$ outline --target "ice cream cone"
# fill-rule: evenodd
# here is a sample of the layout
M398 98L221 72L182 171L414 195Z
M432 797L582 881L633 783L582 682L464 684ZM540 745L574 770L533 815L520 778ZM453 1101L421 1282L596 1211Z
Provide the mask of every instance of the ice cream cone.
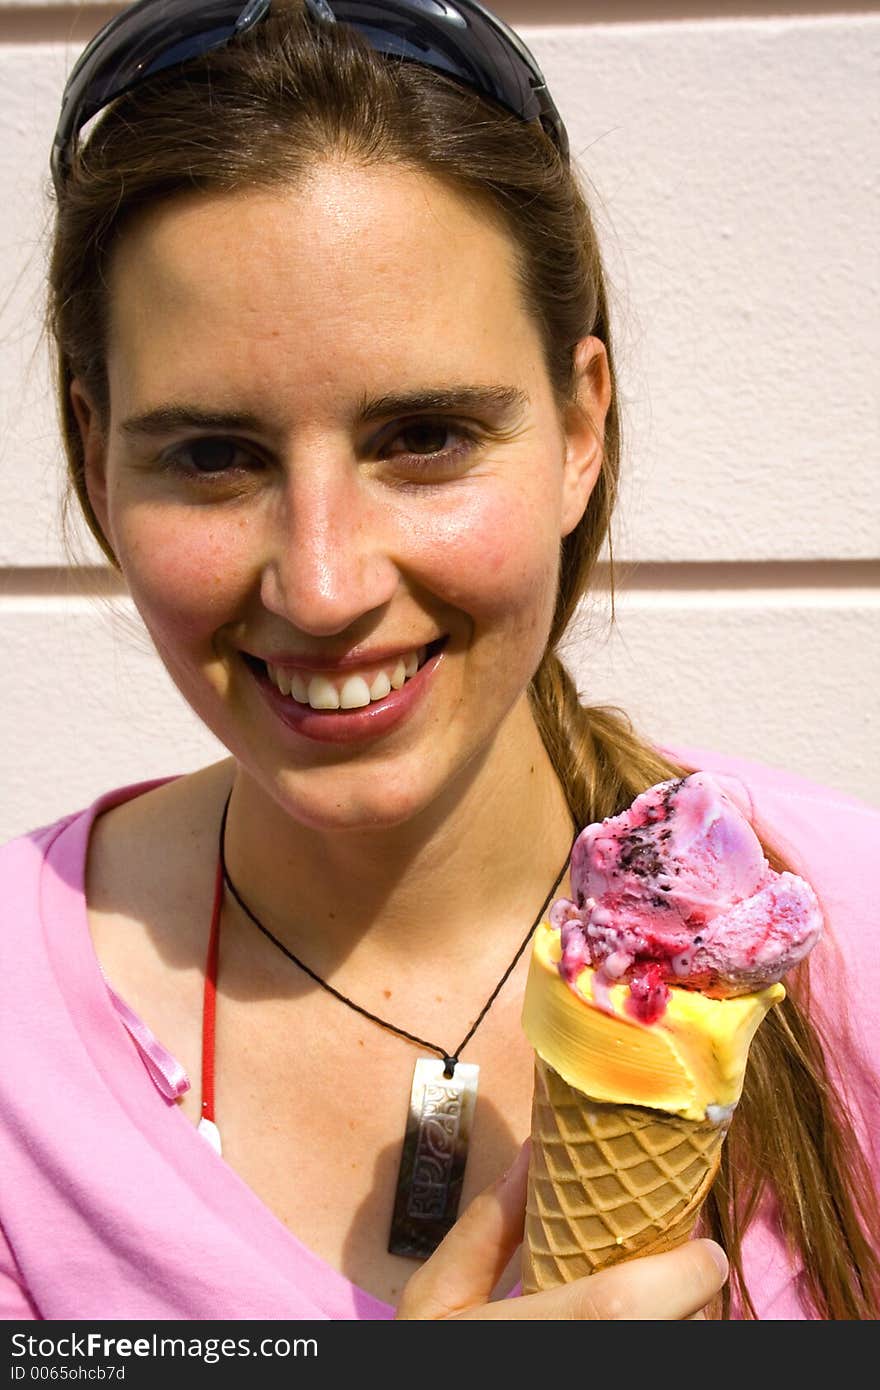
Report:
M718 1169L727 1124L688 1119L639 1106L595 1102L566 1083L550 1066L536 1057L530 1162L522 1270L523 1293L530 1293L576 1279L634 1255L656 1253L681 1244L690 1236Z
M809 952L821 935L821 911L812 887L794 874L772 871L756 833L741 809L707 773L662 782L638 796L627 811L585 828L573 845L570 871L572 898L558 899L535 933L521 1021L536 1056L531 1155L523 1252L523 1289L528 1293L586 1276L616 1262L673 1248L689 1239L718 1170L725 1134L742 1092L750 1045L766 1013L786 996L781 977Z

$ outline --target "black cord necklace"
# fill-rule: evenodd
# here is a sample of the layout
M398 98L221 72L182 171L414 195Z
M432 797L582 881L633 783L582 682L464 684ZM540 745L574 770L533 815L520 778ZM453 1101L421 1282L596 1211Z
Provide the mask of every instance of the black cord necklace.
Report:
M479 1065L460 1062L460 1053L473 1036L517 964L566 873L571 850L527 934L466 1035L452 1053L373 1014L337 990L306 965L262 923L244 901L230 877L225 858L225 834L231 789L223 808L219 836L219 862L224 885L245 915L285 956L319 986L353 1010L393 1034L438 1054L438 1058L420 1058L416 1060L388 1249L392 1253L423 1259L430 1255L457 1219L479 1076Z

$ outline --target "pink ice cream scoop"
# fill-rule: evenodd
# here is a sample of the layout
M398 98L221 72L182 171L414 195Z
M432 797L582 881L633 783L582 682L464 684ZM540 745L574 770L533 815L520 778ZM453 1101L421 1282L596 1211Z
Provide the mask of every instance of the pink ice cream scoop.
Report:
M601 1003L610 985L624 981L630 986L629 1010L644 1023L654 1022L665 1010L669 983L720 998L753 992L776 982L812 949L822 932L822 914L814 891L802 877L770 868L754 830L738 806L709 773L700 772L659 783L638 796L626 812L585 828L573 845L570 880L575 900L557 899L550 911L550 923L562 931L561 975L572 985L583 966L595 968L594 996Z

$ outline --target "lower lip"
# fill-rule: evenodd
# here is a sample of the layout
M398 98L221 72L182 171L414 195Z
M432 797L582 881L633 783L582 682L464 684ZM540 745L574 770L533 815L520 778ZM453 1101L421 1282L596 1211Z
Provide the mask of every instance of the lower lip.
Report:
M347 711L319 711L283 695L265 672L257 673L247 667L262 697L281 722L301 736L317 742L347 744L380 737L409 718L425 697L434 674L444 655L445 646L429 658L421 668L398 690L393 690L384 698L369 705Z

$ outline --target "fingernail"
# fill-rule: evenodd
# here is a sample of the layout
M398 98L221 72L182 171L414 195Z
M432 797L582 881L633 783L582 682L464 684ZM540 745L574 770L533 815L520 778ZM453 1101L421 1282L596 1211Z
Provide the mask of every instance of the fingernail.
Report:
M726 1280L729 1272L729 1262L723 1249L715 1242L707 1239L704 1243L710 1255L719 1270Z

